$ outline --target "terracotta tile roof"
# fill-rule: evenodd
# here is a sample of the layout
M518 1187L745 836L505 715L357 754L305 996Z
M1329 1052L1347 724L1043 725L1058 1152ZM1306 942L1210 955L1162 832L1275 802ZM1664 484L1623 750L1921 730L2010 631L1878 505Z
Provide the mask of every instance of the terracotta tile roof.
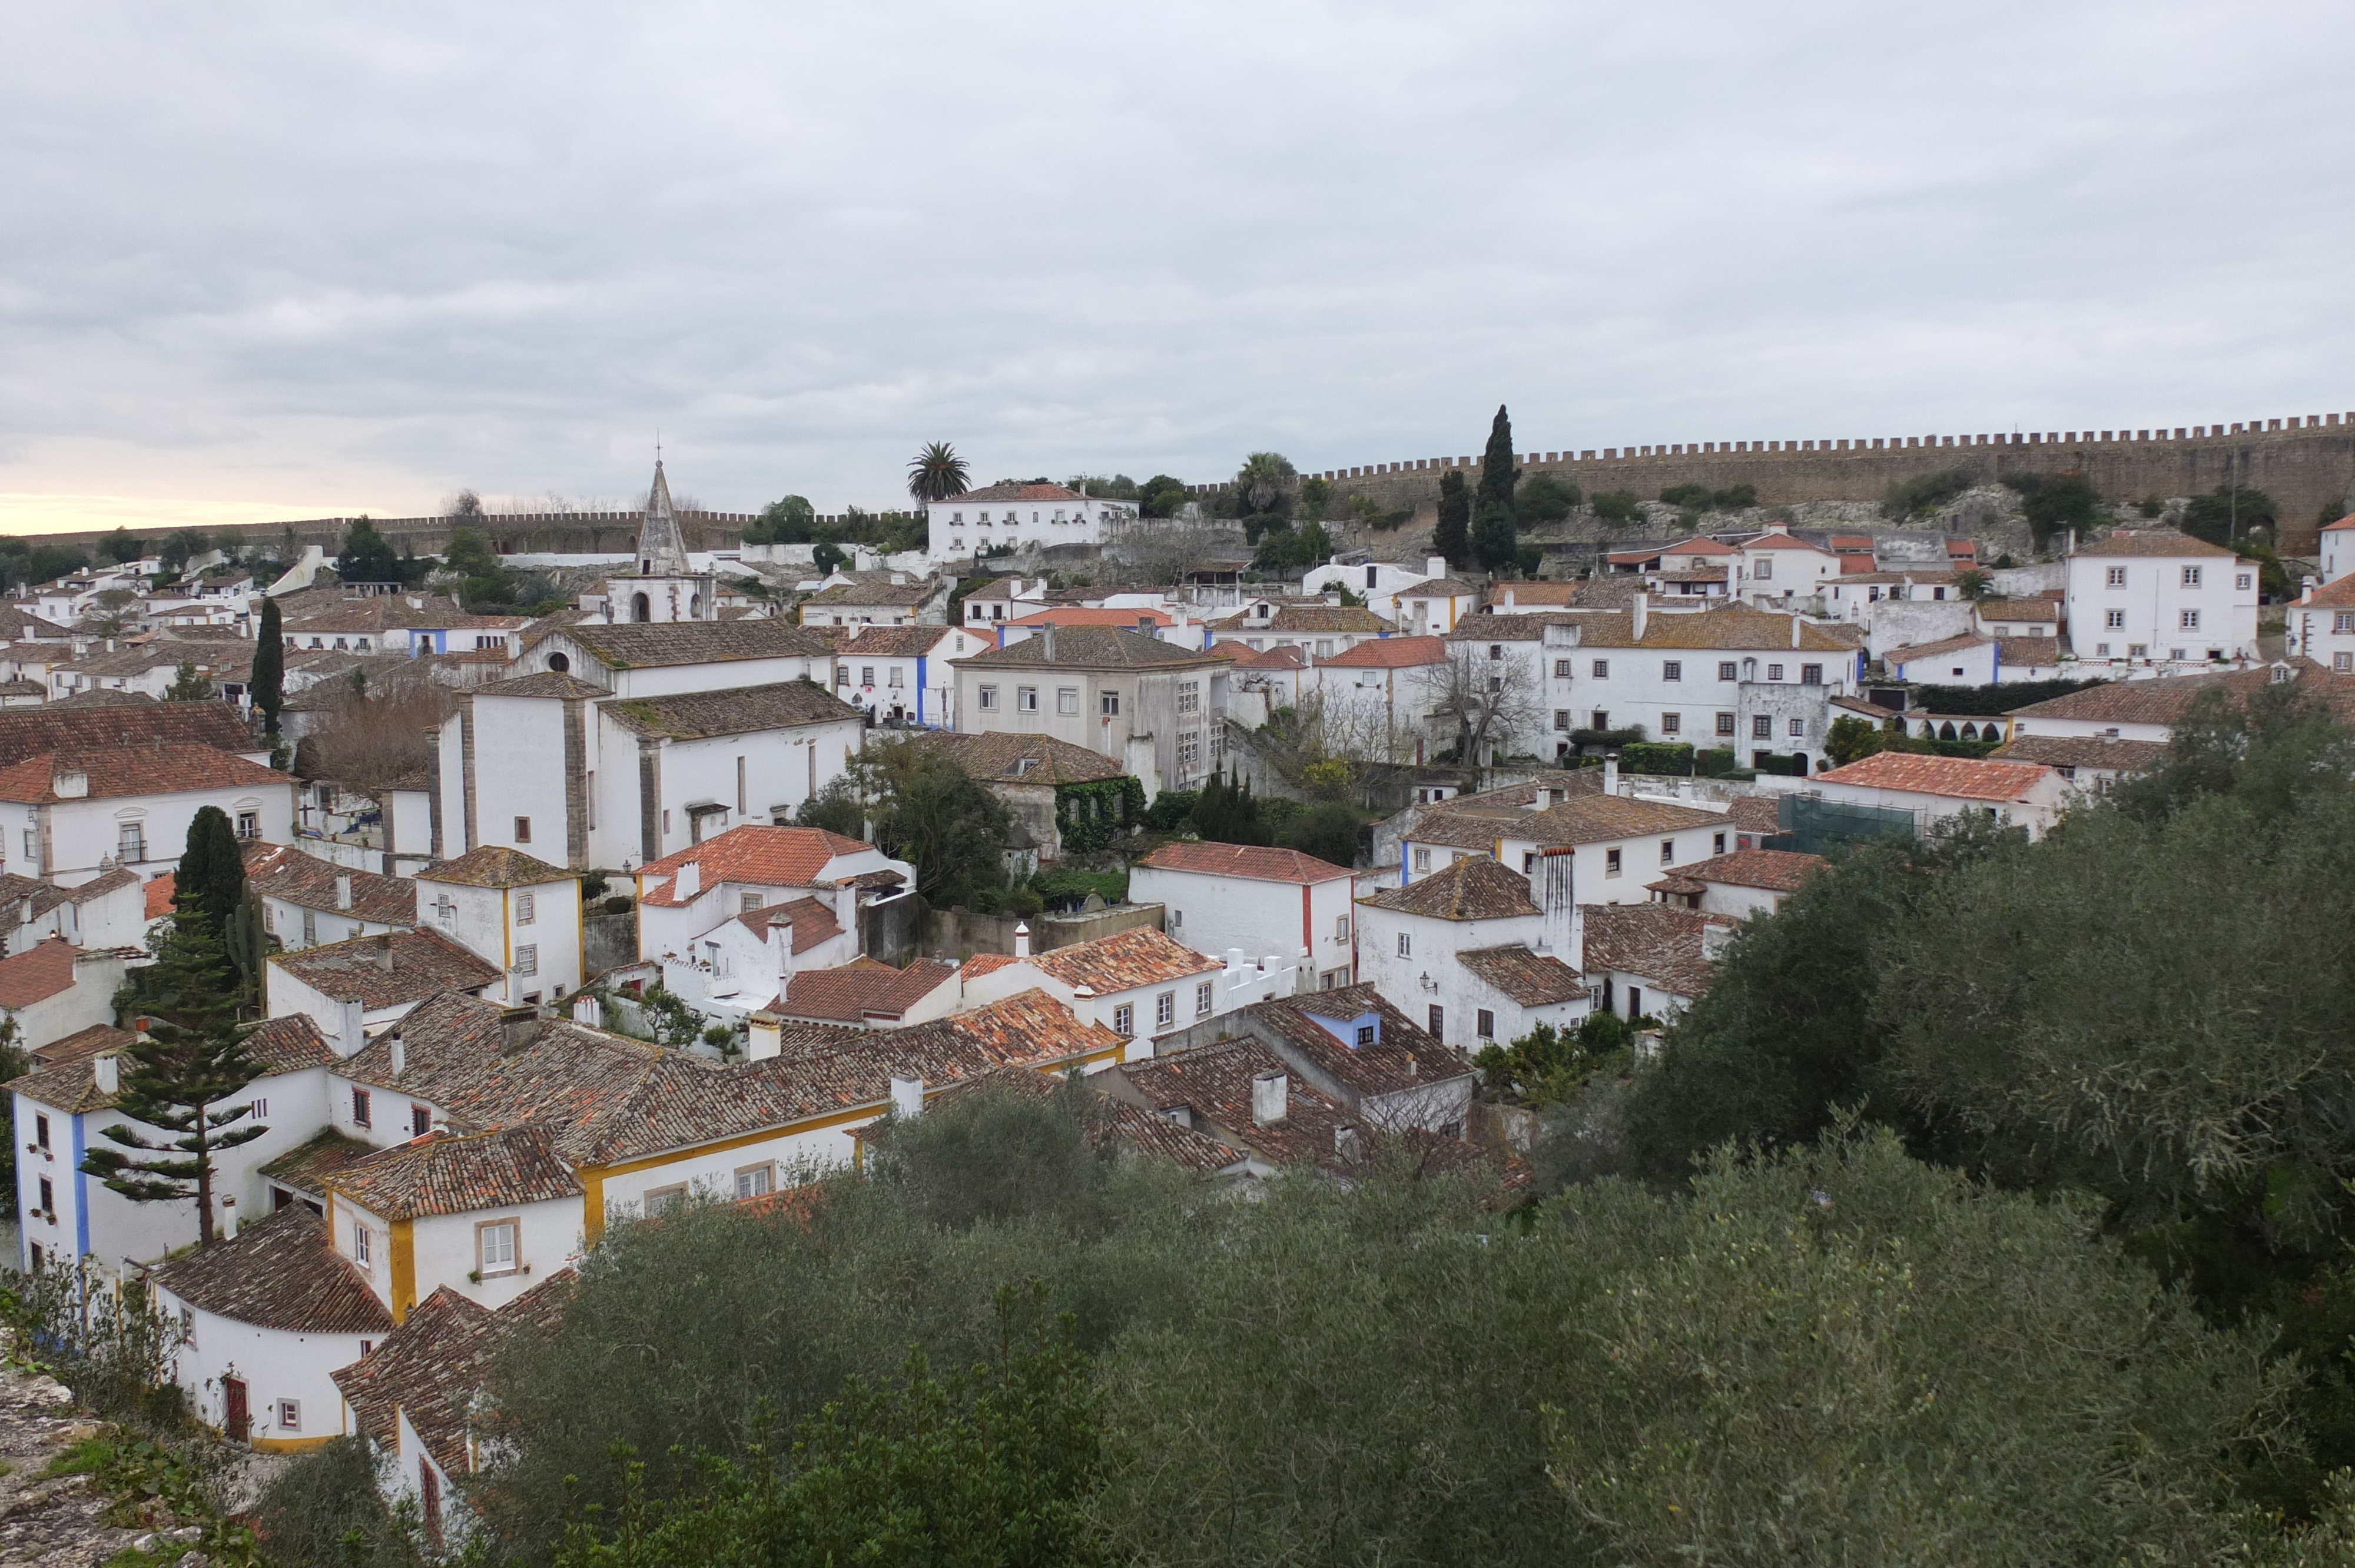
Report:
M581 680L566 673L548 670L506 680L490 683L473 688L472 694L478 697L573 699L591 700L602 698L610 694L606 690Z
M0 1008L17 1011L71 989L75 982L75 963L82 951L60 937L50 936L23 953L0 959Z
M611 698L600 705L600 711L634 733L687 739L752 733L830 722L861 722L861 711L805 678L773 684L640 698Z
M1486 854L1461 857L1444 869L1414 879L1403 886L1380 890L1357 900L1386 910L1456 921L1467 921L1540 916L1541 909L1532 899L1528 880Z
M414 629L433 630L508 630L526 626L528 618L518 616L490 616L472 614L440 596L418 595L421 602L411 603L409 595L394 593L370 596L297 619L283 619L281 629L285 636L374 634Z
M1524 840L1552 848L1725 825L1730 820L1723 812L1621 796L1596 794L1577 796L1539 810L1506 813L1467 811L1448 801L1433 809L1406 836L1409 842L1487 849L1500 839Z
M509 1332L552 1332L576 1278L568 1268L537 1285L496 1313L443 1286L412 1308L402 1322L361 1360L330 1374L354 1411L360 1431L386 1452L397 1446L400 1418L404 1414L437 1466L451 1477L471 1473L473 1452L467 1440L477 1405L476 1394L488 1380L495 1357Z
M1330 656L1316 660L1320 668L1405 668L1444 663L1450 655L1444 641L1436 635L1415 635L1368 640Z
M912 625L892 626L864 623L838 630L845 634L834 642L837 657L869 656L911 658L929 654L963 629L945 625ZM837 629L821 628L830 633Z
M148 880L143 890L145 916L152 920L172 913L176 894L176 875L172 872Z
M2157 764L2166 757L2168 747L2165 742L2120 739L2101 736L2017 736L1991 755L1994 759L2035 763L2046 766L2133 771Z
M1213 667L1224 662L1223 655L1194 652L1124 628L1106 626L1081 626L1057 630L1052 668L1157 668ZM1043 632L1012 644L952 662L958 666L981 669L1049 667L1046 648L1049 640Z
M2172 529L2119 529L2100 540L2079 543L2075 552L2078 556L2114 557L2216 557L2235 558L2232 551Z
M584 1191L548 1130L532 1126L470 1136L460 1136L436 1131L348 1164L326 1179L329 1187L378 1217L392 1221L580 1197Z
M314 1066L332 1066L339 1060L309 1014L299 1013L261 1022L248 1030L242 1040L247 1054L265 1076L299 1071Z
M1697 882L1751 887L1783 893L1795 892L1810 874L1830 863L1822 857L1807 853L1759 849L1739 850L1677 868L1677 876Z
M723 622L619 623L581 622L559 630L603 666L616 670L826 654L832 645L811 630L773 618Z
M1993 637L1982 634L1965 634L1922 644L1892 650L1884 656L1884 662L1892 666L1917 659L1934 658L1986 645L1996 641Z
M1092 499L1077 491L1053 483L1004 482L969 490L932 503L952 505L966 503L1028 501L1049 502L1079 502Z
M1459 1053L1441 1044L1366 983L1261 1002L1240 1011L1263 1021L1350 1093L1361 1097L1412 1087L1427 1088L1469 1073L1468 1061ZM1369 1011L1380 1014L1379 1043L1366 1048L1346 1044L1315 1020L1320 1016L1343 1023Z
M1349 633L1385 633L1396 630L1394 622L1362 606L1319 604L1282 605L1265 620L1254 620L1245 612L1208 622L1215 632L1229 636L1262 630L1279 634Z
M1148 1113L1167 1122L1172 1111L1188 1110L1272 1165L1314 1164L1331 1168L1341 1154L1339 1132L1357 1124L1347 1108L1319 1092L1265 1045L1250 1038L1207 1044L1123 1065L1116 1071L1146 1103ZM1252 1115L1253 1081L1270 1073L1287 1075L1285 1114L1280 1120L1261 1124Z
M344 867L289 846L263 845L271 853L259 858L249 849L246 859L249 885L257 895L278 899L304 908L346 915L374 923L407 926L416 919L416 892L413 881ZM347 908L336 901L340 877L350 878L351 901Z
M1943 798L1994 801L2015 801L2051 775L2044 765L1890 752L1884 750L1816 777L1816 782L1925 794Z
M1038 582L1015 577L995 577L965 595L964 602L968 604L977 601L1011 600L1016 597L1015 590L1018 583L1023 587L1023 598L1043 599L1047 597Z
M1516 605L1572 605L1578 602L1579 590L1583 585L1574 582L1543 581L1499 581L1489 588L1486 602L1490 605L1504 604L1508 592ZM1660 552L1646 552L1642 558L1648 559Z
M1001 733L967 735L943 731L919 732L922 742L944 751L971 776L990 782L1046 785L1098 780L1122 776L1121 764L1086 747L1044 736Z
M1175 623L1173 616L1156 609L1091 607L1067 604L1002 622L1008 627L1036 628L1050 624L1061 627L1104 626L1137 628L1140 621L1165 628Z
M370 1011L417 1001L446 990L477 991L498 980L502 970L435 930L422 929L372 935L270 957L269 962L283 967L290 975L333 1000L359 1001Z
M85 791L72 798L105 799L227 789L290 789L299 782L291 776L248 762L234 753L202 745L177 745L92 751L61 752L25 758L0 771L0 800L49 804L64 798L55 789L59 775L85 774Z
M2007 637L1996 638L1999 663L2004 665L2035 667L2056 665L2060 659L2060 643L2056 637Z
M826 969L800 971L789 977L784 991L769 1009L783 1017L856 1023L869 1018L896 1020L939 988L955 981L959 967L944 960L920 957L902 970L867 958Z
M1099 996L1221 971L1223 965L1149 926L1136 927L1103 938L1054 948L1028 960L1038 969L1069 985L1091 987Z
M871 851L873 845L819 829L745 823L702 842L646 863L638 873L647 886L661 882L645 895L645 904L673 908L684 902L675 895L675 877L688 863L698 865L698 894L722 884L780 887L808 887L816 885L834 858Z
M314 1334L373 1334L392 1330L392 1315L352 1263L335 1248L324 1220L294 1203L262 1219L244 1221L232 1237L167 1262L151 1277L154 1284L191 1306L258 1328Z
M1312 885L1354 875L1351 871L1295 850L1208 842L1180 841L1165 844L1138 863L1153 869Z
M812 595L802 602L804 611L813 606L849 605L907 606L920 605L943 591L940 584L929 580L904 584L883 582L858 582L837 585Z
M0 605L0 641L10 642L32 641L67 641L72 636L68 629L33 615L15 604Z
M1240 669L1304 669L1311 661L1308 652L1295 645L1289 644L1265 649L1255 649L1231 639L1218 645L1231 660L1234 667Z
M1748 652L1793 657L1811 653L1848 653L1854 649L1835 629L1795 615L1727 604L1702 610L1654 610L1647 615L1643 638L1634 637L1632 613L1599 612L1579 616L1574 622L1583 628L1582 647ZM1450 641L1476 641L1493 636L1467 618ZM1799 638L1795 645L1791 627L1797 620ZM1496 617L1499 620L1527 620L1530 617Z
M2011 710L2014 718L2046 718L2112 724L2171 725L2200 693L2217 684L2243 698L2273 681L2275 670L2270 665L2245 671L2108 682ZM2355 694L2355 677L2338 676L2307 661L2290 661L2303 689L2334 699Z
M1456 958L1463 966L1522 1006L1549 1005L1580 1000L1588 994L1577 973L1554 955L1535 953L1522 943L1459 952Z
M773 924L781 920L791 924L792 952L797 955L842 933L836 910L830 904L814 897L805 897L747 912L738 918L747 930L765 941Z
M2315 608L2342 609L2355 607L2355 574L2339 577L2331 582L2307 591L2291 605L2292 609ZM2340 527L2347 525L2343 523L2332 526Z
M2012 620L2056 623L2063 618L2063 603L2058 599L2031 598L2023 599L1994 599L1980 600L1974 606L1976 614L1982 621L2002 621Z
M7 1089L56 1109L69 1113L85 1113L109 1108L116 1103L117 1094L98 1089L91 1064L101 1055L120 1054L101 1052L84 1055L31 1072L6 1082Z
M919 1077L931 1086L948 1085L1010 1065L1055 1070L1082 1058L1115 1056L1124 1045L1120 1036L1101 1024L1081 1020L1042 990L1033 989L1000 1001L906 1028L863 1033L836 1051L810 1050L732 1070L741 1077L773 1081L811 1116L888 1102L890 1077Z
M330 1179L348 1165L377 1153L375 1146L329 1127L257 1169L258 1174L314 1197L323 1197Z
M1841 695L1829 698L1829 705L1879 722L1900 716L1900 710L1884 707L1858 696Z
M1654 903L1582 906L1583 969L1590 974L1615 971L1636 976L1689 1001L1705 991L1713 975L1713 966L1704 959L1702 932L1710 927L1732 928L1738 924L1729 917Z
M1450 577L1423 579L1395 590L1392 597L1399 599L1450 599L1463 597L1477 597L1481 590L1475 585Z
M1241 1151L1204 1132L1098 1091L1099 1080L1087 1080L1086 1113L1091 1141L1098 1150L1113 1144L1146 1157L1170 1160L1190 1170L1214 1175L1232 1169L1243 1159ZM1066 1079L1028 1067L1012 1067L979 1075L954 1086L949 1093L1005 1093L1037 1102L1050 1101L1065 1091Z
M444 862L418 873L416 879L487 888L503 888L577 880L575 874L507 846L483 845L454 860Z

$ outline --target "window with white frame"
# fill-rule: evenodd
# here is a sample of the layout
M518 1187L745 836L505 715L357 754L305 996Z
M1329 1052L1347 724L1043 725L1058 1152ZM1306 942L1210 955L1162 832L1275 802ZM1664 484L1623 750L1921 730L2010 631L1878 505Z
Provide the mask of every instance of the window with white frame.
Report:
M1060 715L1075 715L1080 712L1080 689L1073 687L1058 688L1057 698L1057 710Z
M1118 716L1121 712L1121 697L1118 692L1107 691L1100 694L1100 716Z
M775 1190L774 1162L764 1162L738 1170L735 1173L735 1188L737 1199L743 1200L765 1195Z
M1756 557L1753 576L1756 580L1763 581L1771 580L1773 576L1773 560L1771 556L1762 555Z
M514 1219L484 1222L477 1226L478 1254L477 1270L485 1277L515 1272L518 1266L517 1251L518 1224Z
M2189 609L2179 611L2179 630L2195 630L2199 629L2200 612L2195 609Z
M1214 986L1212 981L1205 980L1198 983L1196 990L1196 1009L1198 1017L1209 1016L1214 1009Z
M1349 916L1343 915L1337 917L1335 938L1337 943L1348 942L1349 936Z
M118 832L118 860L127 863L144 861L145 854L143 823L133 821L120 823Z
M517 945L514 950L515 958L514 972L520 977L535 976L537 972L537 944Z
M1018 686L1018 692L1017 710L1023 713L1035 713L1039 711L1039 695L1037 687Z
M2109 630L2124 630L2126 623L2126 612L2120 609L2111 609L2105 611L2105 627Z
M645 1214L650 1217L678 1213L685 1210L688 1190L682 1184L648 1191L644 1201Z
M372 1268L373 1254L373 1233L364 1224L356 1224L353 1232L354 1261L363 1268Z
M1412 955L1412 939L1410 932L1401 931L1396 935L1396 956L1401 959L1411 959Z
M2343 652L2333 654L2333 670L2341 673L2355 672L2355 653Z
M2126 568L2121 566L2113 566L2105 568L2105 586L2111 588L2123 588L2126 586Z
M2246 591L2250 589L2253 584L2253 574L2247 573L2238 573L2235 578L2235 588L2237 591Z
M1428 873L1431 865L1431 854L1429 849L1418 847L1413 852L1413 861L1414 870L1418 873Z
M2201 568L2198 566L2187 566L2181 568L2181 586L2188 588L2196 588L2201 585Z
M1605 850L1605 876L1616 876L1621 874L1623 851L1615 847Z
M977 692L977 706L983 710L996 710L998 706L998 688L993 684L980 685Z
M1174 1024L1177 1008L1176 992L1172 991L1159 993L1156 1000L1156 1027L1167 1027Z
M1134 1007L1129 1004L1122 1004L1114 1008L1113 1027L1116 1033L1125 1038L1134 1037Z
M1664 865L1673 865L1675 859L1675 846L1673 839L1666 839L1660 842L1660 863Z
M280 1428L291 1431L299 1431L301 1426L300 1401L293 1399L280 1399L275 1402L277 1424Z
M536 919L536 899L534 895L527 892L517 894L516 899L516 925L522 926L534 924Z

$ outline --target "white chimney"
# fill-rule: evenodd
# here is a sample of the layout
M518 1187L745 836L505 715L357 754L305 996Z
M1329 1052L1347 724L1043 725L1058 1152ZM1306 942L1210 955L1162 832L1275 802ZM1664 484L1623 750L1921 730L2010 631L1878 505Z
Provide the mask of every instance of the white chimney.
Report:
M1602 792L1607 796L1616 796L1619 792L1619 755L1615 752L1608 752L1604 758Z
M691 900L700 893L699 861L690 860L681 865L676 875L673 885L673 896L679 901Z
M1030 929L1026 922L1018 922L1014 934L1014 958L1026 959L1031 956L1030 946Z
M53 778L52 792L59 799L85 799L89 793L89 776L85 770L59 771Z
M353 875L347 872L341 872L336 875L336 907L340 910L350 910L353 901Z
M406 1069L405 1042L397 1029L392 1033L389 1041L392 1074L397 1078L402 1075Z
M854 951L864 953L864 945L860 936L858 914L858 890L854 881L844 879L837 884L835 891L835 915L840 929L852 934Z
M1639 642L1645 634L1648 612L1648 593L1642 591L1633 594L1631 634L1634 639Z
M1056 625L1051 621L1048 621L1041 626L1039 634L1043 639L1042 660L1050 662L1056 659Z
M1736 934L1735 928L1710 922L1702 927L1700 936L1701 954L1704 961L1713 963L1721 959Z
M1284 1120L1288 1112L1288 1074L1280 1069L1255 1075L1252 1082L1252 1113L1254 1123L1261 1126L1269 1126Z
M1425 567L1427 578L1442 578L1447 576L1447 562L1444 556L1432 556L1426 558Z
M1796 614L1791 617L1790 645L1795 651L1801 646L1801 631L1802 624L1801 618Z
M93 1080L97 1088L101 1093L112 1095L119 1091L119 1061L113 1054L103 1054L92 1059Z
M920 1116L923 1111L924 1083L922 1078L908 1078L893 1075L889 1082L892 1115L901 1119L910 1119Z

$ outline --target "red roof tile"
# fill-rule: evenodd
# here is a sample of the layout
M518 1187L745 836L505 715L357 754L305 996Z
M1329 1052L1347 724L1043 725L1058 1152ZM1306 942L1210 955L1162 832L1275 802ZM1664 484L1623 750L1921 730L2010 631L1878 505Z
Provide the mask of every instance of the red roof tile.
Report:
M1177 941L1152 927L1139 927L1107 937L1055 948L1028 960L1040 971L1069 985L1089 987L1101 995L1219 972L1223 964Z
M1529 880L1485 854L1463 855L1444 869L1418 878L1401 887L1379 890L1358 902L1388 910L1456 921L1471 921L1538 916L1542 912L1531 897Z
M1778 892L1793 892L1814 872L1830 863L1821 856L1805 853L1760 849L1739 850L1677 868L1676 875L1698 882L1752 887Z
M1352 668L1404 668L1444 663L1449 656L1445 641L1438 636L1418 635L1374 639L1358 643L1351 648L1316 661L1318 667Z
M955 982L959 967L944 960L920 957L902 970L868 958L826 969L803 971L789 977L784 993L773 1001L770 1010L784 1017L853 1023L870 1018L895 1022L941 986Z
M325 1221L298 1203L262 1218L241 1223L233 1236L168 1262L152 1277L155 1284L189 1305L253 1327L311 1334L371 1334L392 1330L393 1317L355 1266L334 1246Z
M773 925L781 920L791 924L793 953L799 954L842 933L835 909L827 902L813 897L805 897L745 913L738 918L749 931L765 940Z
M328 1179L328 1185L370 1213L389 1221L559 1200L581 1195L583 1190L570 1163L559 1152L547 1129L527 1127L463 1138L436 1131L347 1165Z
M2011 801L2021 799L2026 792L2051 775L2051 768L2039 764L1889 752L1880 752L1817 777L1816 781L1970 800Z
M81 951L61 938L52 936L23 953L0 960L0 1008L21 1009L70 989L74 983L75 962Z
M247 761L236 754L201 744L47 754L26 758L0 772L0 800L48 803L69 798L103 799L233 788L292 789L297 779ZM61 776L82 775L86 782L73 797L60 795L55 788Z
M1536 953L1521 943L1459 952L1456 958L1463 966L1522 1006L1550 1005L1579 1000L1589 994L1575 970L1554 955Z
M1155 869L1305 884L1313 884L1353 876L1352 871L1291 849L1240 845L1220 842L1181 841L1166 844L1138 863Z
M819 829L745 824L645 864L638 874L649 885L658 880L664 885L647 893L643 902L652 906L676 907L686 902L675 895L676 874L689 863L698 865L698 893L722 884L785 887L815 886L834 858L871 850L873 845Z
M365 1009L374 1010L420 1001L445 990L477 991L499 980L502 970L435 930L412 930L371 935L271 957L269 960L322 994L336 1000L359 1000Z

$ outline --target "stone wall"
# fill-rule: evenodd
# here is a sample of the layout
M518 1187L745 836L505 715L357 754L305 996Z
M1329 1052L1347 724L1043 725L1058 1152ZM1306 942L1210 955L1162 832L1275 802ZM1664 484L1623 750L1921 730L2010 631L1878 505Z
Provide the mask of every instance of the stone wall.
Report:
M425 556L441 554L454 528L468 524L483 529L501 553L633 556L644 515L642 511L588 514L548 514L465 518L444 516L370 519L397 552ZM205 531L217 545L280 544L291 530L297 547L317 544L332 557L339 549L351 518L335 517L211 527ZM683 511L677 514L683 539L690 552L738 549L742 530L755 520L755 514ZM43 540L91 549L112 529L44 535ZM170 530L139 530L152 546L161 541Z
M1984 482L2015 474L2083 471L2110 502L2194 494L2232 482L2267 492L2281 508L2285 551L2310 554L2320 521L2355 510L2355 413L2333 413L2188 428L1783 440L1707 441L1525 453L1519 459L1524 474L1550 471L1590 494L1621 490L1649 501L1666 488L1696 483L1716 491L1750 483L1762 505L1780 505L1812 501L1877 503L1891 483L1932 472L1962 468ZM1466 482L1476 485L1479 459L1459 455L1325 471L1340 500L1363 493L1386 511L1415 511L1419 525L1434 513L1441 475L1449 468L1467 469Z
M1164 929L1165 906L1155 903L1117 905L1083 915L1029 916L1032 952L1039 953L1146 926ZM984 915L959 908L932 910L924 950L960 960L978 953L1013 954L1016 927L1026 921L1014 915Z

